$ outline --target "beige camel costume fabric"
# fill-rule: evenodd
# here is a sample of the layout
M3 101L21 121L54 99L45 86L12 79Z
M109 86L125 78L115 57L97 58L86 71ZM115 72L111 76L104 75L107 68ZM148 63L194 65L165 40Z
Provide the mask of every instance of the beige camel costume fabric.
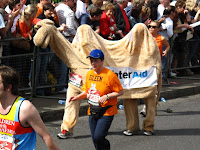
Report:
M84 84L87 71L90 69L90 62L86 58L93 49L100 49L104 52L105 58L104 62L104 66L115 67L131 67L137 70L144 70L156 65L157 76L158 82L158 86L154 85L149 87L129 89L125 89L123 95L119 98L126 99L132 99L145 98L153 98L156 104L155 96L157 91L157 97L159 98L161 87L161 61L158 48L152 36L144 24L138 24L122 39L118 41L109 41L104 39L93 31L90 26L86 25L82 25L78 28L77 33L72 43L68 42L56 28L53 24L53 22L47 19L45 19L37 23L35 27L38 31L34 37L34 42L36 46L41 46L44 48L49 44L56 54L71 70L74 73L82 76L82 84ZM65 111L64 119L62 127L68 131L72 129L76 123L79 112L80 103L74 102L68 103L69 98L75 93L77 94L81 92L79 88L77 88L69 83L66 106L65 109L67 109L73 105L72 111ZM75 114L74 120L70 115ZM70 122L66 123L69 119L72 125L69 127ZM75 92L68 93L72 90Z

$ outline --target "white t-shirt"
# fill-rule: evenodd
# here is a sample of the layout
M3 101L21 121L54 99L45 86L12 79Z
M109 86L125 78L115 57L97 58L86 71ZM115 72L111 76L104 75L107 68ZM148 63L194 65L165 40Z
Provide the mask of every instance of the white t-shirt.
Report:
M164 10L166 9L163 5L159 4L157 8L157 20L159 20L163 15Z
M173 22L170 17L167 17L163 23L161 24L162 28L163 30L164 28L164 31L160 31L159 34L160 34L165 37L166 37L167 40L169 40L169 38L173 36Z
M79 19L82 14L86 14L87 12L86 8L86 4L81 1L82 0L77 0L76 9L76 10L75 14L77 19Z
M60 3L55 9L57 13L59 22L59 25L65 24L67 27L66 31L63 31L62 34L66 37L70 36L71 38L71 36L76 34L77 26L76 24L75 17L74 13L69 6L63 3Z
M17 22L21 15L20 15L23 10L25 9L26 5L22 5L24 6L20 9L20 12L18 16L14 18L13 25L11 28L11 33L15 32L16 28L16 26ZM10 10L11 13L11 10L9 8L9 6L7 10L8 12Z
M4 20L1 14L0 15L0 29L5 28L5 25Z
M170 6L175 6L176 2L176 0L173 0L170 4Z
M8 14L11 13L11 10L8 5L7 5L5 9L5 10Z

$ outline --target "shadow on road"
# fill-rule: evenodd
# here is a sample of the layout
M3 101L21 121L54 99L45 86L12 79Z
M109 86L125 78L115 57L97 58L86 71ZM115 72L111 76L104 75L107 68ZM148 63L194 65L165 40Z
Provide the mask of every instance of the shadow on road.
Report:
M185 111L179 112L174 110L173 109L171 113L168 113L167 110L158 110L158 113L157 116L161 116L172 115L176 116L177 115L199 115L200 113L200 111ZM166 114L160 114L159 112L166 112Z
M156 135L154 136L168 136L166 135L173 136L182 136L186 135L184 136L193 135L198 135L199 137L200 133L200 129L172 129L170 130L155 130Z

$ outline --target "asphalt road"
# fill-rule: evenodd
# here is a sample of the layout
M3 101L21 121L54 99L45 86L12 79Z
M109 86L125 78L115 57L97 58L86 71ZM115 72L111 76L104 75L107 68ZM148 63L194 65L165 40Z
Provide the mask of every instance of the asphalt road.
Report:
M146 136L142 135L132 136L125 136L121 133L125 128L125 118L123 110L119 110L119 113L115 117L111 127L109 131L109 135L107 137L111 144L111 150L200 150L200 94L198 95L170 100L166 102L160 102L155 122L155 136ZM84 116L79 118L78 122L74 130L74 136L71 138L63 140L58 139L56 136L60 131L60 125L62 121L58 121L45 123L56 142L59 146L61 150L94 150L94 148L90 135L88 119L88 116ZM37 137L37 143L36 150L47 150L45 144L40 137ZM173 111L171 114L166 112L169 107ZM140 126L142 126L143 117L140 117Z

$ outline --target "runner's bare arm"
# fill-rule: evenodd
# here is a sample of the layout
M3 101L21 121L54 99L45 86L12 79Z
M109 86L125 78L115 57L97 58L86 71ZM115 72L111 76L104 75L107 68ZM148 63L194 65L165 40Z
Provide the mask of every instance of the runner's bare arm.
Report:
M38 111L37 110L33 105L33 104L26 100L22 103L20 110L20 113L19 118L21 123L24 127L31 126L36 132L44 141L49 150L59 150L58 146L57 145L51 136L44 124L40 116Z
M100 103L104 103L106 100L115 98L119 96L123 95L123 90L122 90L118 92L115 92L109 93L100 97L99 102Z
M167 57L167 53L169 52L170 48L170 46L166 38L165 37L161 37L163 38L162 41L163 45L165 46L165 50L163 51L162 56Z
M73 101L80 100L87 98L87 94L84 90L82 93L74 97L71 97L69 101L69 102Z

